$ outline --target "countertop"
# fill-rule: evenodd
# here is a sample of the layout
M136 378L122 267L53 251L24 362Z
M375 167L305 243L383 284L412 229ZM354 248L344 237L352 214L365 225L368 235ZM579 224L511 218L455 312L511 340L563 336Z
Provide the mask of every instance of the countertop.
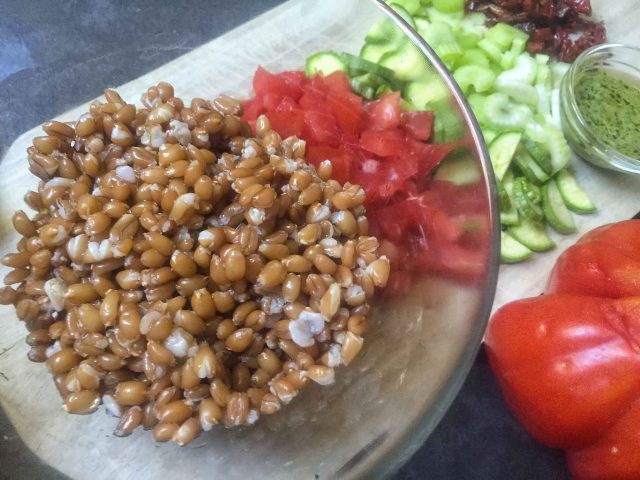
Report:
M124 1L112 0L70 1L32 0L24 1L0 0L0 156L19 134L78 104L100 95L105 86L119 85L155 68L279 4L282 0L247 0L232 2L221 0L190 0L179 2L156 0ZM563 453L541 447L535 443L508 412L484 355L481 351L462 390L436 430L406 465L397 474L396 479L510 479L568 479ZM24 446L0 410L0 479L66 478L43 466ZM71 79L79 88L67 89Z

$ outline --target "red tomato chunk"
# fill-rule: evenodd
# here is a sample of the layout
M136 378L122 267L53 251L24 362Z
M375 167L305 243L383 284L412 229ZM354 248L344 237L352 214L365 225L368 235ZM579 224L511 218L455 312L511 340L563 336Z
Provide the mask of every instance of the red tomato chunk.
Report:
M352 91L346 73L337 72L325 77L318 75L308 78L301 72L291 71L273 74L259 67L253 81L255 97L245 102L243 118L253 126L259 115L264 114L269 118L272 128L284 138L294 135L305 140L307 161L317 166L326 159L332 163L333 177L341 183L350 182L360 184L367 193L366 208L373 230L383 242L386 254L391 258L394 268L387 292L391 295L404 293L410 287L412 275L427 269L451 273L458 277L473 276L481 271L483 259L476 258L465 246L468 241L454 219L457 212L450 212L428 191L432 186L431 173L456 146L449 144L442 145L425 143L432 138L434 114L427 111L416 112L402 111L400 92L391 92L374 101L365 101Z

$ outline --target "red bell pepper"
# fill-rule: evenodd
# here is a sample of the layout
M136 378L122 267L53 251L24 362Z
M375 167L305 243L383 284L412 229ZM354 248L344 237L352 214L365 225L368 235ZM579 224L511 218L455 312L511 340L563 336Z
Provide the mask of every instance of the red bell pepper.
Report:
M510 408L524 426L536 439L550 446L566 449L570 470L575 478L587 480L628 480L640 478L640 221L628 221L602 227L589 233L560 256L552 273L545 296L517 301L503 307L494 315L485 340L489 359Z

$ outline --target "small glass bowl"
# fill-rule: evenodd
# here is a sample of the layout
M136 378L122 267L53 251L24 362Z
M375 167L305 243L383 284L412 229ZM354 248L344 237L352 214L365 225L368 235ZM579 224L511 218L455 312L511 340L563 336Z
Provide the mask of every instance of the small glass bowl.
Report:
M606 44L589 48L578 57L570 68L562 83L561 90L560 104L562 125L564 133L573 149L579 156L597 166L628 173L640 174L640 159L630 157L616 150L599 139L586 122L576 101L575 89L585 73L597 69L613 70L626 76L631 79L637 79L640 86L640 48L631 47L620 44Z

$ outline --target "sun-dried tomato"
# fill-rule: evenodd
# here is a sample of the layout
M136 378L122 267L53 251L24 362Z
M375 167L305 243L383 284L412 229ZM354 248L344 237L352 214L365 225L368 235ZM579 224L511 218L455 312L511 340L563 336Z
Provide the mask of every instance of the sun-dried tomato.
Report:
M467 11L478 11L486 14L490 25L500 22L508 23L521 29L531 35L527 48L530 53L547 53L563 61L573 61L581 52L594 45L604 43L606 39L606 31L603 23L595 21L591 18L592 10L589 0L467 0Z

